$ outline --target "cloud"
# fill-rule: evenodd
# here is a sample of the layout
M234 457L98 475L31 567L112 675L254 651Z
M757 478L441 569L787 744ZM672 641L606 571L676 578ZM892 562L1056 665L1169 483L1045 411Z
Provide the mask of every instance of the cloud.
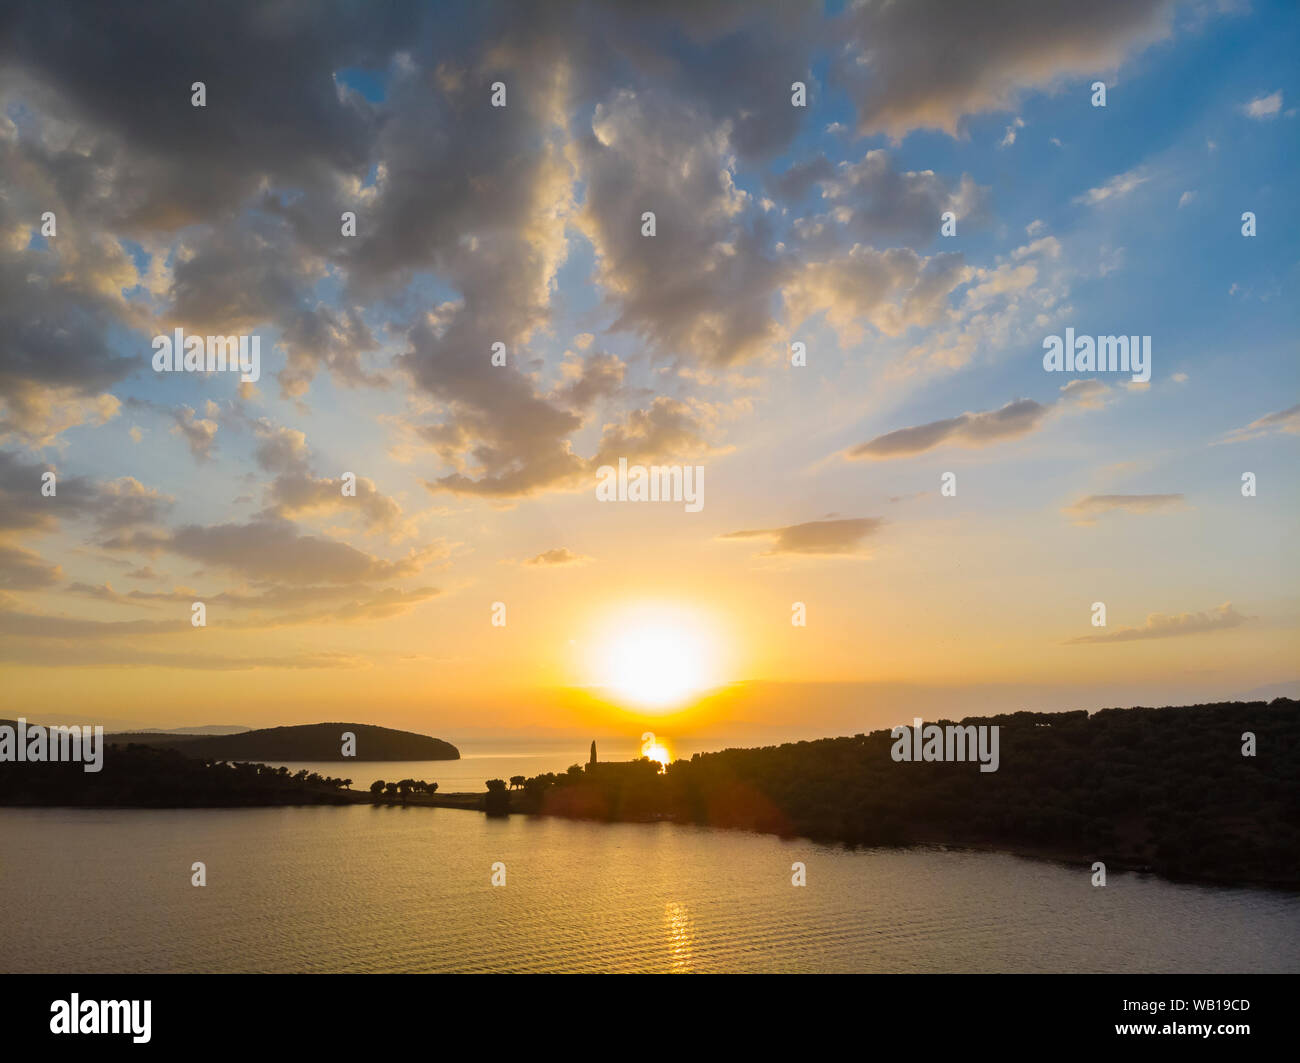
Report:
M0 240L0 328L8 338L0 357L0 429L44 444L68 428L112 416L106 389L146 364L147 336L158 328L144 303L125 297L137 285L160 298L162 313L221 328L279 317L292 360L295 341L312 342L327 359L327 330L305 328L309 290L320 270L267 215L240 217L236 211L264 187L292 187L313 198L329 191L344 174L366 175L378 125L373 113L334 83L335 71L369 63L395 47L416 24L395 12L374 20L336 5L329 28L308 26L303 12L281 7L274 15L239 4L220 16L144 2L120 19L60 19L47 10L27 9L11 19L0 48L7 76L0 88L0 112L25 114L17 135L0 138L0 162L8 193L0 206L0 233L19 217L31 222L50 209L61 224L42 251ZM198 73L215 105L202 109L188 107L189 84ZM187 40L187 60L158 59L155 50L174 40ZM142 356L120 358L109 346L122 335ZM235 61L216 39L218 31L241 41ZM138 268L124 240L136 240L149 259ZM193 226L174 249L166 235ZM106 40L122 65L104 63ZM53 32L62 40L58 48L45 47ZM296 59L281 62L289 41Z
M813 521L779 528L737 531L721 535L721 539L745 539L758 538L771 540L772 546L759 556L775 556L794 555L818 557L866 557L863 547L864 541L875 534L885 523L882 518L854 518Z
M423 587L407 590L384 588L365 598L353 598L355 588L325 587L273 587L254 595L236 593L204 594L190 588L178 588L168 592L118 592L109 584L95 585L75 581L65 588L68 593L122 605L153 608L161 603L188 604L202 600L211 611L226 608L257 611L255 615L248 617L209 616L212 622L224 630L264 630L313 624L345 624L385 619L407 613L415 606L440 594L436 587ZM122 634L175 634L178 628L183 632L187 621L160 621L158 628L121 627L123 622L88 621L68 618L63 626L57 622L66 618L44 618L30 633L35 637L112 637ZM331 599L335 600L325 608L310 609L267 616L261 610L269 605L301 605Z
M98 485L93 494L84 504L85 511L91 514L101 532L158 522L174 505L174 498L144 484L132 477L127 476Z
M252 425L259 441L254 456L261 467L277 474L267 488L267 505L258 518L291 519L314 513L353 513L367 530L388 532L392 538L400 538L409 529L404 526L402 508L394 499L382 493L372 479L355 474L351 486L353 493L344 495L344 477L317 477L311 473L311 452L304 432L273 424L269 419L261 418Z
M344 4L331 3L325 23L305 8L288 5L272 10L237 4L220 11L155 2L139 4L112 17L98 11L72 20L48 7L27 7L12 21L6 60L39 88L46 105L83 126L92 139L71 142L59 156L78 216L133 229L178 227L218 216L250 197L269 175L299 187L317 187L335 171L364 173L379 128L376 115L358 96L340 92L333 75L337 70L378 65L416 31L417 12L393 10L376 17ZM189 85L206 78L209 106L200 110L189 107ZM184 57L170 47L177 39L187 41ZM101 185L85 180L96 168L101 171Z
M29 123L23 122L23 134L0 138L0 172L5 173L5 190L0 199L0 335L6 337L0 347L0 439L11 436L31 445L46 446L68 429L83 424L103 424L117 414L120 402L106 390L126 377L140 363L111 353L107 338L132 326L138 319L120 292L136 283L136 267L118 240L95 231L93 224L73 224L75 212L64 203L71 184L60 185L58 174L51 173L44 146L33 141ZM29 249L30 235L46 210L62 223L57 239L47 240L44 250ZM0 116L20 106L4 80L0 85Z
M202 463L210 458L218 428L217 422L207 418L199 418L193 408L188 406L182 406L173 411L174 425L172 431L184 437L194 458Z
M51 464L26 462L13 452L0 451L0 535L27 531L46 532L55 530L62 518L87 520L104 532L158 521L174 504L173 498L129 476L106 482L96 482L84 477L62 474ZM54 474L55 495L42 494L43 477L46 473Z
M849 460L885 460L910 457L950 443L969 448L978 448L1025 436L1038 430L1053 412L1072 408L1099 409L1111 392L1107 385L1094 378L1072 380L1060 387L1060 397L1052 402L1040 403L1031 399L1015 399L996 410L963 413L955 417L890 431L849 449L844 456Z
M675 458L681 462L715 451L706 438L711 422L708 418L714 411L701 404L693 404L659 395L648 408L632 411L623 422L605 426L595 455L588 464L588 471L593 472L601 466L616 464L619 458L625 458L631 463L652 463L661 458Z
M265 518L242 524L229 523L212 526L186 525L169 532L129 532L102 543L106 548L152 554L167 552L252 579L289 584L347 584L382 581L417 574L428 561L446 555L446 547L439 543L409 552L406 558L394 561L382 559L342 542L301 534L288 520Z
M1087 409L1100 409L1111 392L1109 386L1095 378L1071 380L1060 388L1061 397L1058 401L1064 405L1071 405Z
M21 547L0 543L0 589L21 591L34 590L52 586L60 580L62 575L60 566L45 561L36 553Z
M402 508L395 500L381 493L373 480L357 475L351 486L355 494L344 495L344 478L317 478L310 475L285 474L276 478L269 487L270 503L263 514L272 517L294 518L310 513L355 513L364 527L371 530L383 530L397 535L402 525Z
M835 328L844 346L861 341L865 322L886 335L897 336L913 325L930 325L944 317L947 296L969 277L960 254L942 253L927 259L907 247L880 251L858 244L846 253L824 261L806 262L792 274L782 293L791 325L796 327L819 313Z
M1293 434L1300 433L1300 403L1286 409L1264 415L1246 426L1229 432L1217 443L1235 443L1253 439L1278 432Z
M1070 264L1063 263L1062 244L1054 236L1039 236L1026 245L1017 247L988 267L963 267L951 273L952 296L965 286L965 296L957 300L933 286L929 292L928 317L913 314L914 323L940 325L907 350L893 368L892 375L900 377L919 372L941 373L967 366L982 350L992 354L1015 346L1035 333L1041 338L1041 327L1069 292Z
M734 150L727 127L718 127L708 114L660 91L619 91L597 104L589 131L575 140L570 150L586 183L585 197L574 221L594 247L597 258L596 277L616 315L611 328L640 335L658 353L717 367L743 363L773 351L777 338L772 298L788 266L774 253L771 229L749 195L735 185ZM656 235L642 236L642 214L648 211L655 214Z
M1076 524L1094 525L1098 516L1113 511L1120 511L1138 514L1184 509L1184 494L1111 494L1107 495L1088 495L1061 511L1072 517Z
M574 566L583 564L591 560L589 557L575 553L564 547L559 547L544 552L524 561L524 565L549 567L560 566Z
M300 430L276 425L263 417L254 424L254 431L259 441L254 455L259 465L266 471L283 474L304 474L309 470L310 450L306 442L306 434Z
M777 195L794 191L796 202L813 182L821 188L821 200L829 208L825 213L802 215L792 223L804 253L811 251L822 253L841 250L846 242L880 246L890 243L903 243L916 248L939 238L941 215L949 210L955 214L964 233L986 224L992 216L990 188L976 184L968 174L954 182L931 171L898 171L888 150L872 149L856 162L846 160L833 167L823 154L794 166L767 185Z
M1209 611L1171 615L1152 613L1148 615L1143 626L1122 628L1110 633L1082 636L1067 640L1066 645L1111 643L1164 638L1202 633L1233 628L1245 623L1249 618L1237 612L1228 601Z
M1125 197L1151 177L1141 167L1113 176L1101 185L1091 189L1074 199L1075 203L1092 206Z
M1000 0L979 4L954 4L944 0L911 0L907 4L869 0L849 6L832 31L835 40L845 42L831 67L834 81L849 93L856 105L859 134L885 133L897 139L913 129L932 128L955 134L964 115L1012 108L1024 89L1052 89L1068 77L1082 77L1117 68L1125 58L1171 33L1172 0L1100 0L1085 7L1069 0Z
M827 183L834 175L837 168L824 153L818 153L810 158L793 164L781 173L768 175L765 179L765 187L771 195L792 204L800 202L815 185Z
M300 670L362 668L370 663L367 659L343 652L308 652L277 656L242 656L185 652L172 653L146 650L120 643L88 644L78 641L75 646L55 640L47 640L44 645L11 638L0 646L0 661L31 666L94 668L162 668L195 671L241 671L271 669ZM0 612L0 630L6 629L6 616Z
M326 259L298 240L298 234L288 220L259 213L234 225L215 227L187 235L178 247L163 319L168 326L180 326L196 333L251 334L267 323L277 323L288 363L279 376L282 397L302 397L318 370L326 369L344 386L377 385L385 383L384 375L366 370L362 356L378 345L355 305L332 306L315 298L315 287L327 274Z
M568 357L560 368L565 382L555 391L554 398L571 409L585 410L599 400L616 396L622 391L627 367L622 360L611 354L595 352L584 357Z
M1283 92L1279 90L1270 94L1258 97L1243 105L1241 109L1249 117L1256 120L1265 120L1275 118L1281 111L1283 100Z
M1018 438L1037 430L1052 407L1027 399L1016 399L995 411L967 412L956 417L892 431L851 448L845 456L852 460L881 460L914 456L950 442L969 447L982 447L1008 439Z

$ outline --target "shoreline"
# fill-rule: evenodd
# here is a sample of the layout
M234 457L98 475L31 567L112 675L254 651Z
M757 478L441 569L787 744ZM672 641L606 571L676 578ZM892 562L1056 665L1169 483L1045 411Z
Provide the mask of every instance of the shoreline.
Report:
M509 815L537 816L585 823L634 825L667 822L677 826L691 826L720 831L737 831L790 841L801 840L824 846L905 851L919 849L996 854L1041 862L1063 864L1080 871L1091 868L1091 864L1100 857L1054 846L1038 846L982 840L951 841L933 838L894 845L850 846L838 840L679 820L667 814L650 818L607 819L579 817L511 807ZM375 796L363 791L328 791L317 801L286 801L234 804L178 805L90 805L12 804L0 806L0 810L37 808L91 810L192 811L203 809L241 809L287 807L304 808L366 804L375 807L433 807L485 813L483 792L452 792L444 794L409 795L406 799ZM1168 883L1226 888L1257 888L1300 894L1300 882L1284 878L1242 878L1205 875L1171 874L1132 857L1110 857L1103 860L1107 871L1155 876ZM511 791L512 800L519 792Z

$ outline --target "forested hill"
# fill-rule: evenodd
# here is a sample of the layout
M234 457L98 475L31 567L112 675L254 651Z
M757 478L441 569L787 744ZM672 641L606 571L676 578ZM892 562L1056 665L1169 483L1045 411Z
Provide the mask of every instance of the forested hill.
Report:
M155 748L174 749L189 756L211 760L309 761L322 762L459 760L459 751L454 745L431 736L379 726L350 723L320 723L260 729L227 735L208 736L126 733L105 736L108 742L146 744ZM346 731L356 736L355 757L343 757L343 736Z
M999 770L983 774L975 763L896 762L890 754L895 741L888 731L754 749L729 749L676 762L661 775L649 760L531 778L511 804L519 810L617 821L658 818L872 846L943 844L1001 848L1216 881L1261 881L1300 886L1300 702L1280 698L1273 701L1054 713L1025 712L964 719L962 724L999 726ZM1253 736L1253 755L1242 755L1247 731Z

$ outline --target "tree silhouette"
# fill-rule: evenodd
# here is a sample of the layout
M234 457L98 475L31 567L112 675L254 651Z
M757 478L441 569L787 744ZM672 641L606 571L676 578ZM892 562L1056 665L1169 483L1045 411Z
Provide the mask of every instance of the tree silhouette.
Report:
M509 799L506 782L501 779L491 779L486 781L487 793L484 800L484 811L491 815L501 815L508 814L510 810Z

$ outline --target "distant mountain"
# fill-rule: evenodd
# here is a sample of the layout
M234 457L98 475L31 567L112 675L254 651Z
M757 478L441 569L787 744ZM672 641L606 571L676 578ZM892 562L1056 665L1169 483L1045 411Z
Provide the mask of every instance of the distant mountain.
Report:
M226 735L246 732L252 729L244 725L201 725L203 726L181 727L164 729L159 733L181 735Z
M152 727L137 721L103 717L96 713L90 716L61 714L38 713L25 715L28 725L53 726L63 726L102 725L107 733L121 734L130 733L142 733L172 735L212 735L237 733L251 730L247 725L221 724L167 728Z
M105 736L108 741L122 744L137 743L159 748L175 749L190 756L209 760L351 762L355 761L456 760L460 758L459 750L448 742L426 735L377 726L352 723L321 723L260 729L225 735L172 734L159 732L119 733ZM356 757L342 757L343 732L350 732L356 736Z
M148 730L107 731L108 735L118 740L129 736L131 741L143 742L146 738L161 739L184 739L211 736L226 736L251 731L247 726L233 725L205 725L197 727L181 727L168 729Z

